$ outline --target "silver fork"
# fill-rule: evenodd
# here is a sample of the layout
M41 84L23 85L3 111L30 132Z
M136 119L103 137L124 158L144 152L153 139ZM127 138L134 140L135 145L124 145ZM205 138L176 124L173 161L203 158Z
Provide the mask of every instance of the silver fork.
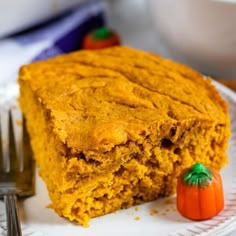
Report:
M31 150L29 143L29 139L28 134L26 130L24 120L20 111L14 107L9 108L11 109L3 108L0 109L0 138L0 198L3 198L5 203L6 208L7 224L7 236L21 236L22 234L19 216L17 208L17 198L30 196L34 194L34 163Z

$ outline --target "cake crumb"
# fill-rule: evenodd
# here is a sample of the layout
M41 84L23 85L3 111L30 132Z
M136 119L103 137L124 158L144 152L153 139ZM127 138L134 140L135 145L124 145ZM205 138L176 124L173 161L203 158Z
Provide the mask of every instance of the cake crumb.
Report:
M16 125L21 126L22 125L22 121L17 119L16 121Z
M53 204L52 203L48 203L50 204L46 205L46 208L53 209Z
M167 208L167 209L164 210L167 212L169 212L171 210Z
M175 202L171 199L167 199L165 202L165 204L173 204Z
M139 211L139 208L137 207L136 206L134 210L136 211Z
M150 212L150 215L153 216L157 214L158 214L158 210L154 209L153 208Z
M140 219L139 215L138 217L137 215L134 219L137 221L141 220Z
M168 213L164 212L160 215L166 216L167 214Z

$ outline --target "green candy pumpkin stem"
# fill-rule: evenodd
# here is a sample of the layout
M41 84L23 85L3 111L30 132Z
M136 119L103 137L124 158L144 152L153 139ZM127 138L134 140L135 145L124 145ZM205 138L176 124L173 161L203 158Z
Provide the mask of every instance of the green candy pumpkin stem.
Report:
M200 163L196 163L196 164L191 167L193 168L188 169L182 176L182 180L183 184L190 186L197 186L202 188L205 187L210 184L210 183L212 179L212 173L210 169L210 168L207 167Z
M112 32L106 27L103 27L96 29L92 34L93 39L98 40L106 39L110 37L112 34Z

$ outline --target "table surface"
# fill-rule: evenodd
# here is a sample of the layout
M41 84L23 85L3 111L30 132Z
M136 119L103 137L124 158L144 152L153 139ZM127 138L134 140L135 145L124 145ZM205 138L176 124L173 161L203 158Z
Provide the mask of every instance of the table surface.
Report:
M108 10L107 16L108 24L120 34L122 41L123 45L128 45L148 51L153 52L166 57L171 57L168 52L163 46L157 32L156 33L151 19L145 0L137 0L133 1L121 0L118 1L114 0L107 0ZM236 79L222 78L216 78L221 82L235 91L236 91ZM228 236L236 236L236 230L227 235Z

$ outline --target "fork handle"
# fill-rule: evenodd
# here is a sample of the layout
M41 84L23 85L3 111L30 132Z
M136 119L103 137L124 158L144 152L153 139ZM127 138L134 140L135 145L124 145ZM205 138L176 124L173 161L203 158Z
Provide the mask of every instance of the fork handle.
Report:
M6 208L7 222L7 236L22 236L21 228L20 223L17 207L17 199L15 194L13 193L9 193L5 195L4 196L4 200Z

